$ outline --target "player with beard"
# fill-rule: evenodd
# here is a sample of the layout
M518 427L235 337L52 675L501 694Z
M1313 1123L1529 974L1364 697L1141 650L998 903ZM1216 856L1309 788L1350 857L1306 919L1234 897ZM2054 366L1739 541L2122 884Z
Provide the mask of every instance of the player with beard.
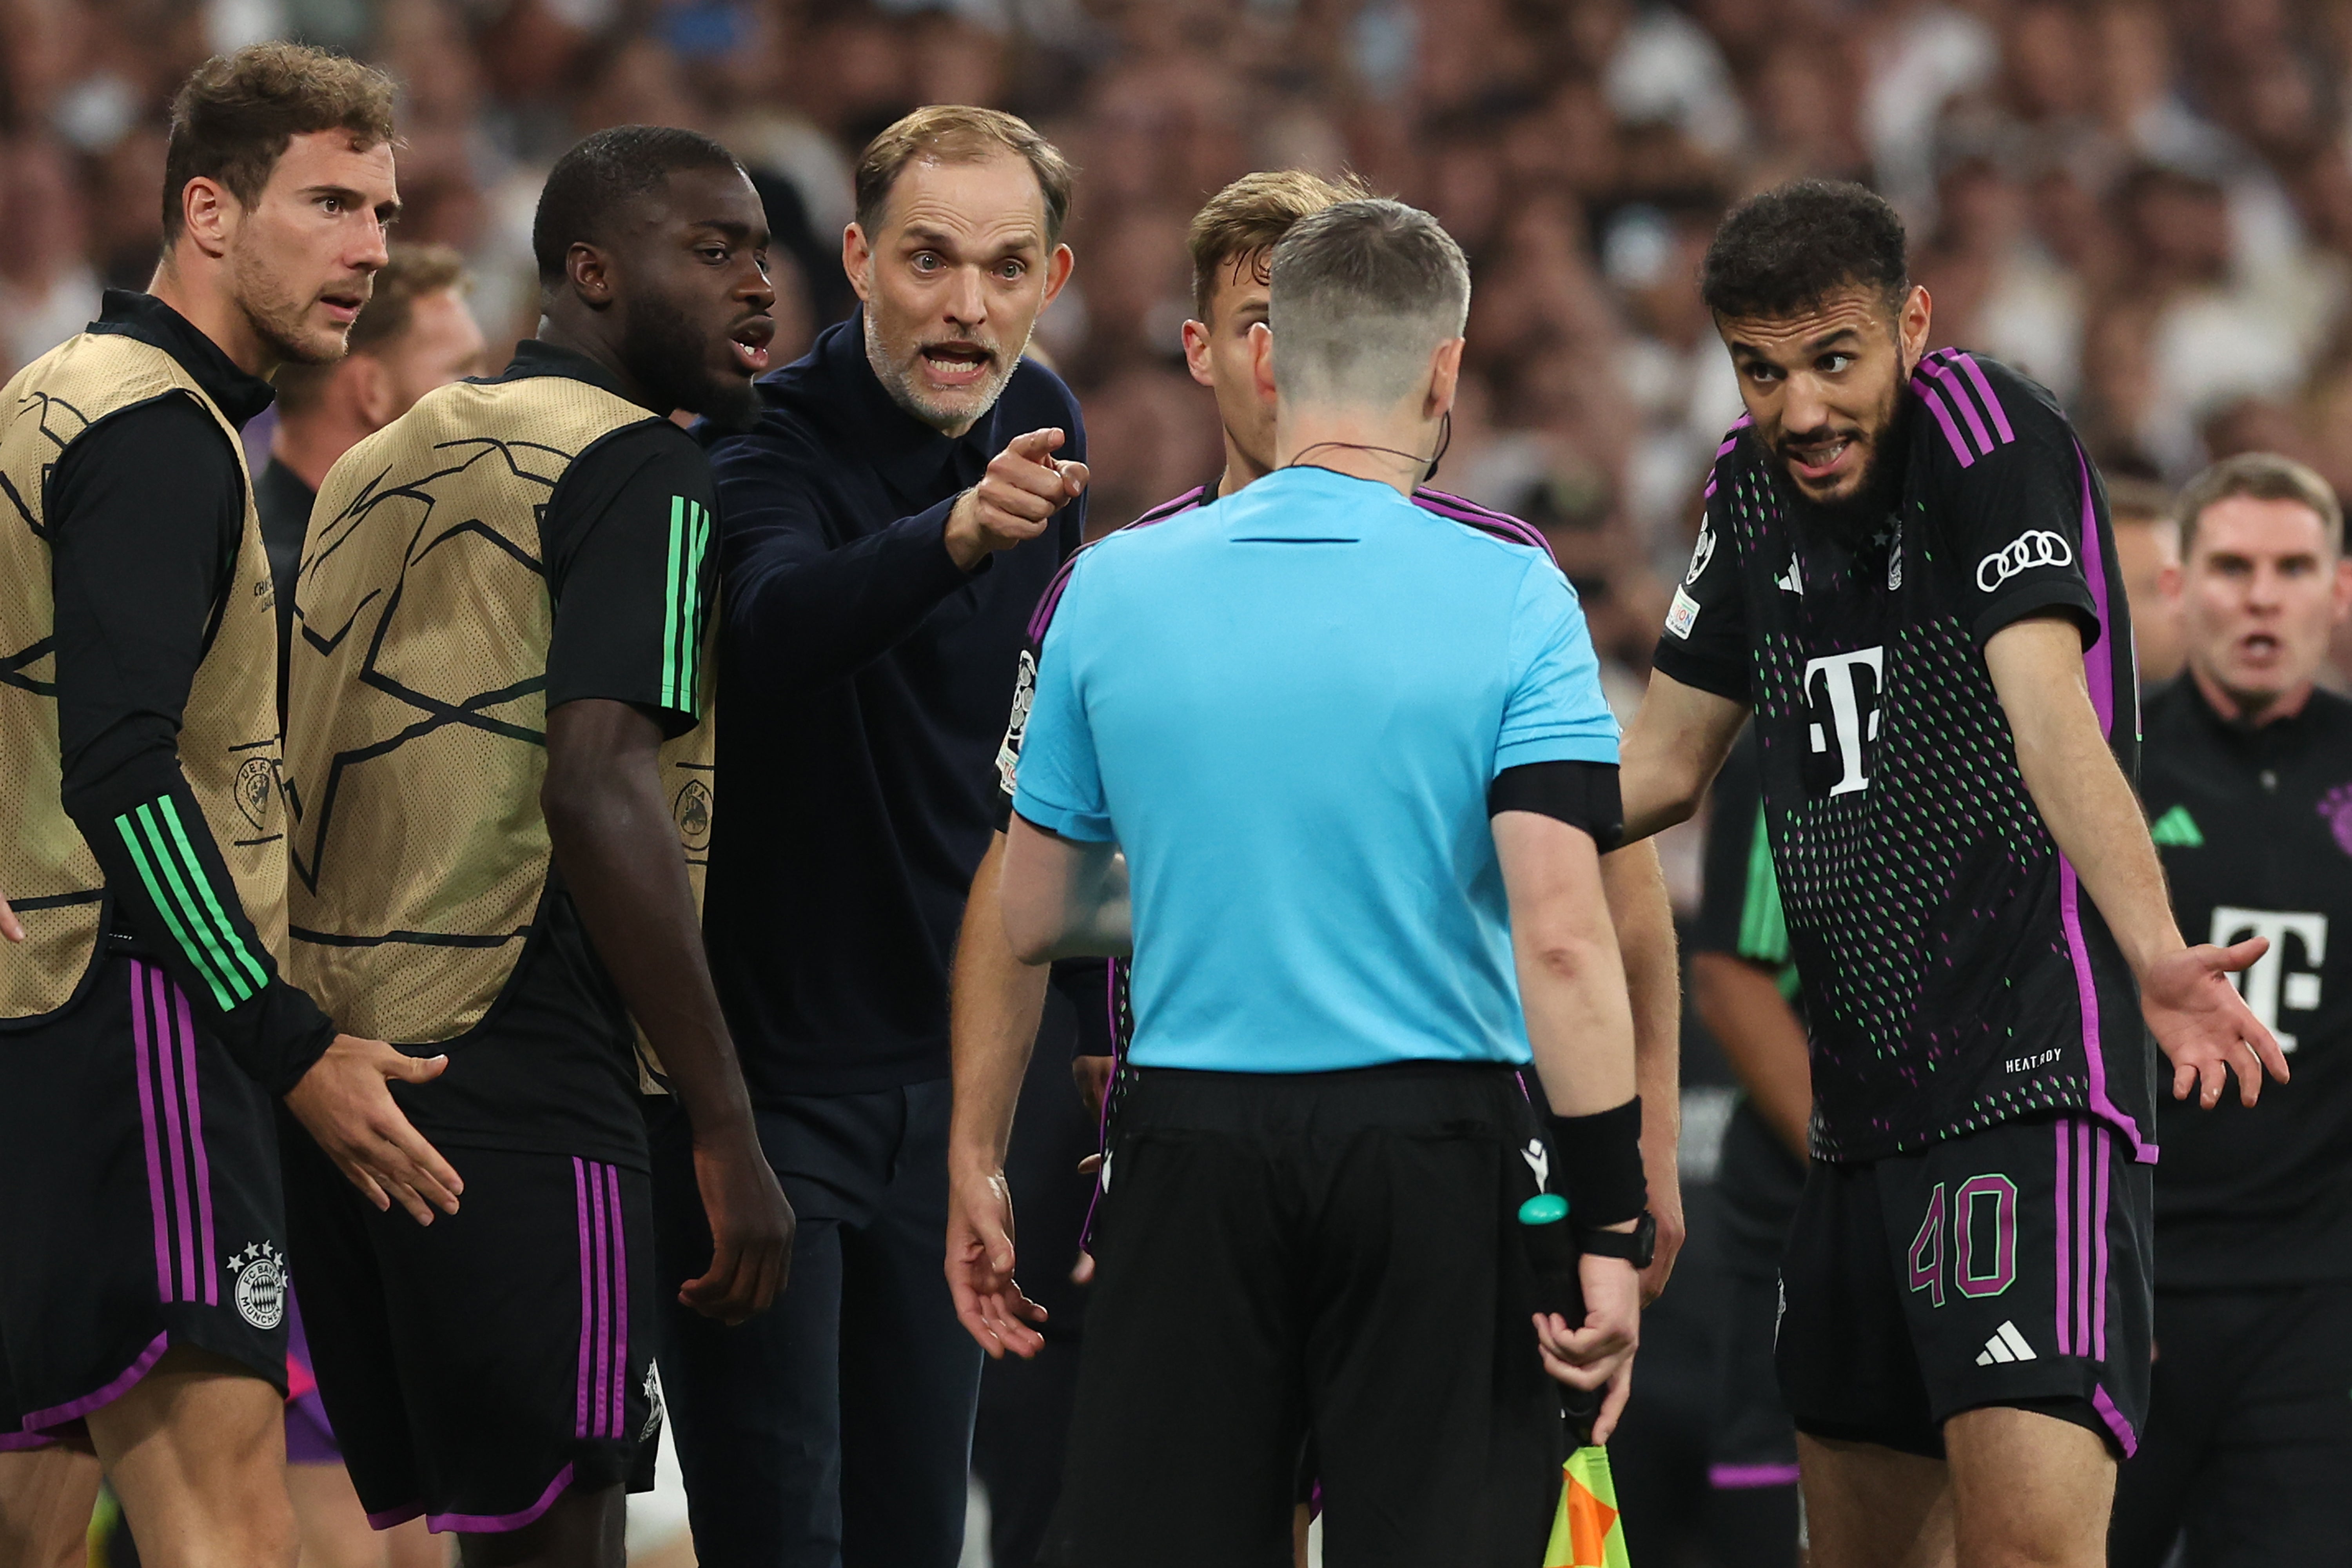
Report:
M757 1143L747 1095L703 956L696 882L714 810L709 647L716 620L715 497L702 450L667 416L683 407L725 426L748 423L772 328L764 216L747 177L723 147L689 131L625 126L589 136L556 163L533 224L544 320L499 376L443 387L340 458L324 481L299 579L289 700L294 971L319 993L412 1052L446 1054L448 1071L404 1101L468 1173L467 1205L429 1230L393 1224L320 1178L319 1151L298 1137L287 1148L304 1311L320 1390L361 1499L380 1528L422 1514L435 1530L463 1531L464 1561L620 1567L625 1488L650 1487L660 1415L651 1370L656 1291L641 1079L673 1091L694 1134L693 1174L717 1247L709 1269L660 1290L722 1323L762 1310L783 1283L793 1220Z
M376 72L311 48L270 44L205 62L174 100L163 181L164 251L149 292L109 291L99 321L20 372L1 395L0 603L0 884L16 899L0 989L9 1093L0 1097L0 1191L8 1200L8 1243L0 1248L0 1448L62 1442L94 1450L155 1563L292 1563L297 1547L281 1471L286 1232L271 1100L281 1097L373 1203L399 1202L420 1221L456 1203L457 1177L399 1115L384 1079L431 1078L437 1067L346 1035L276 969L286 934L270 584L237 427L267 406L277 365L335 359L385 257L384 226L396 213L392 82ZM87 1519L95 1468L36 1457L70 1498L52 1517Z
M1709 249L1702 283L1749 411L1720 445L1696 551L1666 623L1648 697L1626 742L1623 782L1630 834L1686 816L1754 710L1768 832L1793 958L1803 974L1814 1100L1811 1167L1783 1267L1778 1369L1796 1426L1812 1561L1822 1568L1917 1562L2100 1563L2117 1460L2137 1447L2148 1394L2155 1042L2171 1060L2173 1092L2214 1103L2233 1071L2246 1104L2286 1063L2230 982L2265 945L2186 946L2129 784L2137 730L2130 642L2101 483L2052 397L2013 371L1956 349L1927 353L1931 301L1909 282L1900 219L1861 186L1802 183L1758 195L1727 216Z

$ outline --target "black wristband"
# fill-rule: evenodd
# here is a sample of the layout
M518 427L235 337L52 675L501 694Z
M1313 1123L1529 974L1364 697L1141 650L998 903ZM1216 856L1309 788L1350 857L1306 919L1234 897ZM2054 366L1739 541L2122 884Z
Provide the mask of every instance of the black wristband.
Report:
M1547 1116L1547 1128L1559 1187L1570 1205L1570 1223L1581 1231L1636 1219L1646 1208L1646 1184L1640 1145L1641 1100L1638 1094L1622 1105L1596 1114L1576 1117Z

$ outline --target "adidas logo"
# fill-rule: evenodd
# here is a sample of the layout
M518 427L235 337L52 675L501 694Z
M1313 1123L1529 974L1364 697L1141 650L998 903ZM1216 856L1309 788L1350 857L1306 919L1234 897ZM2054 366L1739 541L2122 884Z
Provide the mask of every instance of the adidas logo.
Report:
M1975 1362L1979 1366L2034 1360L2039 1357L2011 1321L2004 1321L1987 1342Z
M2150 826L2150 839L2158 847L2200 847L2205 843L2203 836L2184 805L2175 805Z
M1804 591L1800 564L1796 556L1792 554L1785 572L1773 579L1774 584L1783 591L1802 595Z

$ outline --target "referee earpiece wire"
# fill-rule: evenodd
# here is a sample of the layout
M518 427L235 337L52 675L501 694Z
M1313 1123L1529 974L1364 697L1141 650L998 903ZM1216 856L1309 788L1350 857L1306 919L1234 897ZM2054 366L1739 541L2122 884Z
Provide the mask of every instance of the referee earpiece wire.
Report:
M1307 454L1327 447L1370 452L1396 458L1423 466L1423 472L1417 483L1425 483L1435 475L1439 464L1451 444L1452 429L1451 413L1449 409L1441 418L1441 434L1435 451L1428 457L1375 445L1339 441L1318 442L1304 449L1284 466L1287 468L1321 466L1304 461Z

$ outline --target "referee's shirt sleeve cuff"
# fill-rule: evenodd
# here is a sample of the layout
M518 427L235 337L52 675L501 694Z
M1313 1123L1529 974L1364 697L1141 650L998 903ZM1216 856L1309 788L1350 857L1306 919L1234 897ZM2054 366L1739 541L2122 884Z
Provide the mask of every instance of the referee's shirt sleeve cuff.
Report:
M1024 785L1017 791L1013 803L1013 813L1035 826L1062 837L1089 843L1115 842L1116 834L1108 816L1051 805L1041 800Z

